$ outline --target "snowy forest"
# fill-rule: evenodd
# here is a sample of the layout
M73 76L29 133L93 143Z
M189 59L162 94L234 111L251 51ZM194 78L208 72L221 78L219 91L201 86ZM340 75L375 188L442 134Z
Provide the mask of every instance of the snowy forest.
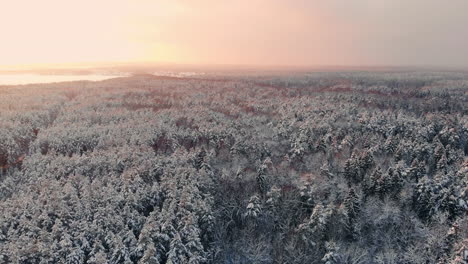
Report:
M411 71L401 72L357 72L208 74L181 78L145 74L94 82L86 81L8 86L0 86L0 263L134 264L260 263L387 264L468 263L468 73Z

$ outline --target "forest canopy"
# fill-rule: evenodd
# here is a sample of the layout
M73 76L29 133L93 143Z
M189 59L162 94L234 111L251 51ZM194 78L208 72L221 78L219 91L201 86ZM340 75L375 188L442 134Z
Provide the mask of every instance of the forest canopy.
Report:
M332 72L326 73L292 74L207 75L182 78L143 75L93 82L89 81L0 87L0 257L0 263L126 263L326 263L466 263L463 254L468 248L468 74L452 72Z

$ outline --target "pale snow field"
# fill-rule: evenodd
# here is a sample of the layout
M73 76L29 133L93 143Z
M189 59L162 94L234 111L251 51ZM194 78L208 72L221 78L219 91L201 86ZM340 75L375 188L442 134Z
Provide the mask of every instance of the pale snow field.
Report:
M0 74L0 85L17 85L37 83L47 83L58 82L75 81L82 80L97 81L119 77L123 77L119 75L51 75L29 74Z

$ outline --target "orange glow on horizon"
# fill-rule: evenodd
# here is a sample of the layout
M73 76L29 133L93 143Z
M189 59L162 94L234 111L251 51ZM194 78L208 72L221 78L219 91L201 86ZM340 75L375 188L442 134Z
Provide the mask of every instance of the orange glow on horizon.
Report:
M97 62L140 62L222 64L288 64L288 60L295 64L304 64L309 62L300 60L305 52L303 42L315 43L316 49L324 48L319 45L322 37L333 38L332 34L328 34L324 31L331 25L323 25L318 15L311 16L280 2L263 0L231 2L220 2L209 0L186 1L182 0L171 1L167 0L158 1L142 0L137 2L128 0L74 1L51 0L37 1L18 0L9 2L0 12L0 30L2 37L0 44L0 65L11 68L42 67L53 65L90 64ZM306 60L325 61L330 55L325 52L316 52L309 55ZM301 36L305 30L314 33Z
M416 0L409 2L402 0L307 1L303 0L240 0L236 1L218 0L92 0L73 1L61 0L16 0L3 3L0 12L0 69L11 68L24 68L28 65L43 67L50 65L89 65L99 62L143 62L193 64L287 65L405 65L409 64L454 65L465 65L468 60L467 46L468 38L464 32L468 19L464 12L468 7L468 1L456 0L450 5L434 0ZM425 7L421 13L421 6Z

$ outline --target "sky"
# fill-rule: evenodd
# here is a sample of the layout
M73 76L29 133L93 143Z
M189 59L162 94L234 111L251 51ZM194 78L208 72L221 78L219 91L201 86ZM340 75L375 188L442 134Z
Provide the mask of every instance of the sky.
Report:
M271 66L306 66L329 65L354 66L419 66L468 67L468 1L464 0L223 0L43 0L1 0L0 17L0 65L8 66L111 62L144 62L190 64L256 65Z

